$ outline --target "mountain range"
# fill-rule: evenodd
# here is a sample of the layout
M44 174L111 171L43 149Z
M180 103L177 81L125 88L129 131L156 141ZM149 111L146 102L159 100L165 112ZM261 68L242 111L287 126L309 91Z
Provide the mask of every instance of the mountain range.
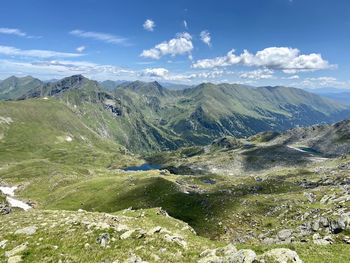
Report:
M266 130L281 131L298 126L305 126L320 123L329 123L341 120L350 116L350 107L299 89L279 86L273 87L251 87L235 84L221 84L203 83L194 87L178 90L167 89L157 82L145 82L137 81L131 82L115 83L115 89L110 81L102 84L79 75L76 75L48 83L28 76L23 78L11 77L0 82L0 98L4 100L18 100L51 97L63 102L80 114L88 116L89 120L89 126L96 132L115 141L133 151L140 152L175 149L182 146L199 145L205 145L222 136L235 136L240 138L252 135Z
M123 82L114 87L105 88L98 82L76 75L64 79L45 82L28 77L18 78L13 77L0 83L2 98L0 102L0 241L0 261L9 262L102 262L248 262L297 262L349 262L350 199L349 182L350 120L345 120L332 124L322 124L336 121L349 116L349 107L299 89L284 87L249 87L240 85L203 83L195 87L178 90L167 89L157 82Z

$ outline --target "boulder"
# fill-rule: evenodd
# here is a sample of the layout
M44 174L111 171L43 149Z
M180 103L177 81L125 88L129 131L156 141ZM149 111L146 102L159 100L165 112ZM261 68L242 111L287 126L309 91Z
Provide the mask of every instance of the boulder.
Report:
M282 241L287 241L285 240L290 239L293 233L293 230L289 229L286 229L279 231L277 234L278 239Z
M5 254L6 257L10 257L9 258L14 256L25 251L27 248L27 244L25 243L23 244L22 244L16 247L9 251L6 251Z
M162 227L158 226L155 227L151 229L147 232L147 235L151 235L150 236L156 233L159 233L162 229Z
M135 231L136 230L133 229L129 230L124 233L120 236L120 240L121 238L122 240L130 238Z
M15 230L15 234L31 235L35 234L37 230L37 227L35 226L30 226L28 227L27 227L20 229L16 231Z
M175 243L179 245L184 248L187 247L187 243L183 237L179 235L173 235L165 234L164 237L165 241Z
M256 258L256 254L253 250L247 249L242 249L231 255L224 257L224 261L222 262L233 263L254 263Z
M15 255L17 256L13 256L9 258L8 259L7 263L17 263L22 261L22 256L20 255Z
M284 248L277 248L269 251L257 257L256 262L261 263L302 263L303 261L301 260L296 252L292 250Z

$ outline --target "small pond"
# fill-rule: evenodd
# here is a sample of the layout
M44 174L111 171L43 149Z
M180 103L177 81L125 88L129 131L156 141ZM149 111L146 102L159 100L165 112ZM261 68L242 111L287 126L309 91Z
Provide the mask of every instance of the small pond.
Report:
M137 166L130 166L123 169L125 171L143 171L152 170L156 170L161 168L161 165L157 164L144 163L144 164Z

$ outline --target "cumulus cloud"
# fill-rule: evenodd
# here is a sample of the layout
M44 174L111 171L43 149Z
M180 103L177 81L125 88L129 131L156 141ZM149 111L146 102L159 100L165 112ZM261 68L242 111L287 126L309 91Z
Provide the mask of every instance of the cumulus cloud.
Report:
M60 58L69 58L82 56L83 54L74 53L70 53L60 52L48 50L34 50L36 49L30 50L24 50L9 46L0 46L0 55L13 56L33 57L40 58L55 58L53 57Z
M327 61L322 58L321 54L312 53L307 55L303 54L297 48L281 47L269 47L257 52L254 55L245 49L240 55L236 55L234 50L229 51L226 56L218 57L211 59L204 59L196 61L192 66L194 68L209 68L238 65L261 67L276 70L281 70L286 73L294 73L300 71L304 71L317 70L329 68L332 66Z
M144 22L143 27L144 29L148 31L152 31L150 32L154 31L155 26L156 26L154 21L150 19L148 19Z
M167 69L163 68L148 68L144 70L144 75L152 77L156 77L165 78L168 76L169 72Z
M117 44L125 44L127 43L127 39L122 37L107 33L96 32L77 30L73 30L69 32L72 35L83 38L88 38L100 41L102 41L106 43Z
M201 41L206 44L206 45L211 46L211 38L210 33L206 30L202 31L201 30L200 37Z
M85 46L80 46L76 48L76 51L80 53L84 51L86 48Z
M269 69L257 69L257 70L246 72L241 73L239 76L244 79L252 79L256 80L263 79L269 79L273 78L273 71Z
M26 37L27 35L28 34L24 32L19 29L13 28L0 28L0 34L16 35L17 36Z
M173 56L186 54L190 55L192 50L193 50L192 38L190 34L186 32L182 33L180 33L176 35L176 37L168 41L165 41L159 44L158 44L153 48L147 50L143 50L143 51L140 56L142 57L154 59L160 59L162 56L169 55Z

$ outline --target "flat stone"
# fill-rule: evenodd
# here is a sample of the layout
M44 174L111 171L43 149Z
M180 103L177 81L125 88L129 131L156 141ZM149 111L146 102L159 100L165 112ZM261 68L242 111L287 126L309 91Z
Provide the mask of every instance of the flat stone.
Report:
M17 263L22 261L22 256L18 255L17 256L13 256L8 259L7 263Z
M27 248L27 244L21 244L10 251L6 251L5 254L6 257L12 257L20 253L25 251Z
M35 226L28 226L30 227L26 227L22 229L20 229L16 231L15 230L15 234L18 234L31 235L35 234L37 230L37 227Z

